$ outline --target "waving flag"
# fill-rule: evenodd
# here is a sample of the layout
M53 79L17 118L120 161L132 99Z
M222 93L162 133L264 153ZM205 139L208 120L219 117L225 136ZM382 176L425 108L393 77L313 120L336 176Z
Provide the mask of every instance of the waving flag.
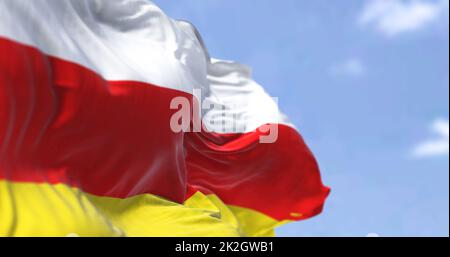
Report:
M0 4L0 236L11 236L261 236L272 235L274 227L285 222L306 219L320 213L329 189L322 184L317 163L298 132L277 109L276 103L251 77L250 68L233 62L211 59L196 29L187 22L171 20L154 4L145 0L2 0ZM173 99L188 99L191 109L188 130L173 130L173 119L179 112ZM268 127L277 127L276 138L269 138ZM195 129L195 115L201 118L200 128ZM204 105L216 107L202 110ZM266 136L269 142L261 141Z

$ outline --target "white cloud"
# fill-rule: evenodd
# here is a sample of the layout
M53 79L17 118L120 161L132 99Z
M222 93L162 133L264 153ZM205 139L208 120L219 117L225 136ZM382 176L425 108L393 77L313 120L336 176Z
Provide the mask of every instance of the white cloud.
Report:
M446 13L448 17L448 10L449 4L448 0L370 0L366 5L359 19L360 25L364 26L371 25L375 26L378 31L390 37L395 36L404 32L409 32L419 30L436 21Z
M365 236L367 237L380 237L380 235L376 233L370 233Z
M366 68L363 62L358 58L350 58L346 60L331 67L331 74L334 75L343 75L355 77L358 77L366 73Z
M435 138L427 140L428 141L423 142L415 147L413 151L413 156L421 158L427 157L442 156L449 156L449 121L447 120L439 119L434 122L431 127L432 132L435 134Z

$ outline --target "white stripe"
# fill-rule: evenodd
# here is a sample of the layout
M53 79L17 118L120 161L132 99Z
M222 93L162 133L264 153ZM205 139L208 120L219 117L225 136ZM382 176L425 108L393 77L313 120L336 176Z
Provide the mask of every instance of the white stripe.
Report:
M267 123L280 123L292 126L278 110L277 105L258 83L252 80L249 68L237 63L217 60L208 61L208 54L195 28L186 22L175 21L166 16L156 5L146 0L0 0L0 36L8 38L37 48L49 55L77 63L96 72L107 80L129 80L143 82L178 90L193 94L193 89L203 89L205 104L225 107L220 109L203 110L203 119L208 129L218 133L239 133L252 131Z
M270 97L260 85L253 80L250 67L235 62L212 59L208 69L208 80L210 84L208 93L204 101L207 106L214 105L220 107L209 110L203 111L203 120L207 128L213 132L222 133L241 133L254 131L261 126L267 124L282 124L294 127L288 120L286 116L279 111L277 99Z

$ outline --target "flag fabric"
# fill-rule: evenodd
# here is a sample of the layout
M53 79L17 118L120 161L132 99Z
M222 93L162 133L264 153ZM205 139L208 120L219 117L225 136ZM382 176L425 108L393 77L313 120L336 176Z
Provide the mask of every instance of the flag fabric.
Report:
M297 130L278 110L276 103L252 78L249 67L233 62L211 59L196 29L190 23L169 18L152 2L144 0L1 0L0 5L0 236L270 236L275 227L286 222L307 219L320 213L329 191L322 183L317 162ZM191 117L199 115L202 121L201 130L174 131L170 121L179 111L171 106L176 98L187 99L192 106ZM260 139L267 135L267 125L277 125L277 138L272 143L261 143ZM218 107L199 112L203 105ZM195 96L195 89L202 93Z

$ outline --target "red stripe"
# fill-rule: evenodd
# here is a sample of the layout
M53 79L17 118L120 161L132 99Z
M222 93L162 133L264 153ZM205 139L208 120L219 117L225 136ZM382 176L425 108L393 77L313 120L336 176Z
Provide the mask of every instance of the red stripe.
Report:
M231 205L240 206L260 211L278 220L294 220L305 219L319 214L322 210L323 204L329 192L329 188L323 186L318 167L314 157L299 134L291 127L279 125L279 136L277 142L273 144L259 144L259 138L262 133L258 131L241 135L215 135L203 133L189 133L186 143L187 148L188 182L195 188L205 193L214 193L224 202Z
M0 40L0 85L0 101L2 105L0 111L0 144L2 151L0 166L0 177L13 181L56 182L70 183L78 186L87 192L97 195L123 198L146 193L156 194L181 203L185 198L186 173L182 134L176 134L171 131L169 121L173 111L169 109L171 98L179 96L192 97L185 93L141 83L128 81L114 82L106 81L93 72L73 63L44 55L38 50L5 40Z
M96 195L122 198L149 193L158 195L182 203L192 192L186 196L187 188L217 194L225 203L257 210L279 220L294 219L290 213L303 213L302 219L320 212L329 189L322 185L318 168L313 156L297 132L288 126L280 126L279 139L275 144L258 144L259 132L240 135L218 135L210 133L172 133L170 127L170 118L175 111L169 109L170 102L174 97L183 96L193 99L191 95L178 91L133 81L107 82L94 72L73 63L45 55L35 49L4 39L0 39L0 128L0 178L14 181L31 182L64 183L80 187L84 191Z

